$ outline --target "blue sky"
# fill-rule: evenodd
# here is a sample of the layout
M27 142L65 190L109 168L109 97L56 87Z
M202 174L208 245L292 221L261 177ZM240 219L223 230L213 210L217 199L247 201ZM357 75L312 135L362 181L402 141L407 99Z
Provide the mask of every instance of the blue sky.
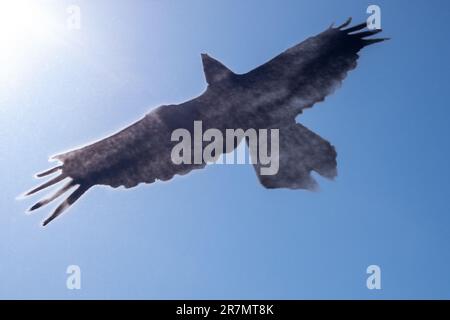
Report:
M450 45L448 41L449 1L277 1L273 0L109 1L35 1L33 5L53 20L49 36L19 45L3 41L2 46L21 48L0 69L0 151L1 185L0 202L0 298L32 298L215 299L219 298L274 299L337 298L341 299L450 298L450 242L449 167L448 84ZM206 88L199 54L205 51L238 73L251 70L289 47L352 15L356 23L367 19L366 8L370 3L381 6L383 32L393 40L364 50L357 69L351 73L340 90L297 120L333 143L338 151L339 177L333 182L317 177L322 189L318 192L263 189L250 166L214 166L165 183L145 185L126 191L100 187L90 190L71 210L44 229L39 225L51 208L43 209L28 217L23 212L34 202L14 200L16 196L37 183L31 175L48 167L48 156L111 134L163 103L177 103L196 96ZM366 268L375 263L382 270L382 290L366 289ZM79 5L82 16L81 30L67 30L64 26L69 4ZM66 268L70 265L81 266L82 290L66 289Z

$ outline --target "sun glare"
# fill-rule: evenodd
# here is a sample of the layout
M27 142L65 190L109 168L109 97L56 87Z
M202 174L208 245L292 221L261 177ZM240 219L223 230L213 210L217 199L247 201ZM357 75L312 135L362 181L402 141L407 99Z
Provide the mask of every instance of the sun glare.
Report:
M42 2L35 0L0 0L0 81L2 82L14 80L17 76L18 70L27 60L31 59L34 49L46 44L52 35L52 23L50 14L44 10Z

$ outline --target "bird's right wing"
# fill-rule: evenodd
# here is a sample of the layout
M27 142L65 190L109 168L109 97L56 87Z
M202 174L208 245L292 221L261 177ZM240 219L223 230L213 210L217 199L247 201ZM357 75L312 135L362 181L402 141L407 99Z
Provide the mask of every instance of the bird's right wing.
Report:
M26 196L36 193L66 179L70 180L54 194L31 207L30 212L49 203L70 190L75 189L56 209L50 217L44 221L44 225L48 224L76 201L89 189L95 185L106 185L116 188L120 186L130 188L142 183L152 183L158 180L167 181L175 175L183 175L193 170L205 167L206 163L196 164L175 164L171 158L171 151L177 142L171 142L171 135L174 129L192 127L198 105L194 103L183 106L179 105L163 106L156 109L134 124L111 136L81 148L52 157L62 163L58 166L37 175L38 178L59 172L59 175L26 193ZM175 112L177 116L170 116Z

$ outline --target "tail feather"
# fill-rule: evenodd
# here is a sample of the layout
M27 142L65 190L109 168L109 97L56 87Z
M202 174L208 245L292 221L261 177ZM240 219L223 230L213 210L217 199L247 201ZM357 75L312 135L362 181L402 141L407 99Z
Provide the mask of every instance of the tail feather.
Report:
M279 129L279 171L274 175L261 175L261 169L262 165L258 161L254 166L260 183L267 188L281 188L298 189L317 190L318 184L311 175L312 170L318 173L322 176L329 179L334 179L337 174L337 154L335 148L327 141L315 133L298 123L293 123Z

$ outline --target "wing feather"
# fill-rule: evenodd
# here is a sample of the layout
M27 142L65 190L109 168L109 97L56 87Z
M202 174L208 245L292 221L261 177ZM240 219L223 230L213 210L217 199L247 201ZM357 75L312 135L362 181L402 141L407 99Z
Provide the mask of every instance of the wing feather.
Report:
M287 114L288 119L294 117L304 109L309 108L318 102L322 101L339 87L350 71L356 68L360 50L366 46L383 41L388 40L387 38L366 38L381 32L381 30L370 30L360 31L368 27L366 22L346 29L351 20L349 20L338 28L331 27L323 32L306 40L282 53L273 59L252 71L248 74L256 84L257 79L267 77L271 78L270 88L262 88L266 91L278 89L278 92L286 92L287 97L283 97L283 105L276 105L277 109L284 110L288 108L292 111ZM273 104L266 108L274 108Z
M167 181L177 174L182 175L192 170L205 167L206 163L196 164L174 164L171 159L171 151L176 142L171 142L171 134L177 127L191 129L196 118L196 109L199 103L182 106L163 106L152 112L139 121L111 136L81 148L52 157L63 164L38 174L37 177L43 177L61 170L59 175L26 193L26 196L32 195L56 184L67 178L72 179L55 193L33 205L28 211L34 211L53 201L77 185L77 189L64 201L58 206L50 217L43 222L46 225L64 212L90 188L95 185L106 185L116 188L122 186L128 189L142 183L152 183L158 180ZM176 123L172 119L177 119Z

